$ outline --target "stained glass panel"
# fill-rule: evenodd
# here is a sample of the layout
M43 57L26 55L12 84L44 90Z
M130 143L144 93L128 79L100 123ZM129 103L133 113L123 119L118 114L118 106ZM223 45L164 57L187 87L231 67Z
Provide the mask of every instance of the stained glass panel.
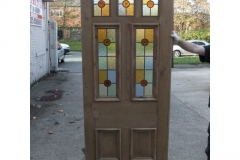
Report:
M143 12L143 16L158 16L158 6L159 6L158 4L158 0L142 0L143 4L142 8Z
M154 29L136 29L136 59L135 57L136 63L136 85L135 96L138 97L151 96L153 95L152 90L153 92L153 64L154 60L153 57L154 37Z
M121 16L134 16L134 0L118 0L118 15Z
M110 5L109 0L93 0L94 5L93 3L94 11L94 16L109 16L110 10Z
M117 83L116 72L117 68L116 63L117 62L116 55L116 29L98 29L98 75L99 79L98 83L99 89L99 96L106 97L116 97L117 93L116 85Z

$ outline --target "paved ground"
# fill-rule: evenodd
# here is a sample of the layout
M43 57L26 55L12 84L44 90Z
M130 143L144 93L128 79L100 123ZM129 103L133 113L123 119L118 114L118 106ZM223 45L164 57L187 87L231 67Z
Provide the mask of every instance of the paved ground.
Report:
M82 93L82 81L81 54L71 52L66 58L66 63L58 64L62 71L45 78L31 88L30 96L31 106L30 114L31 154L30 156L32 160L84 160L84 135ZM169 160L202 160L207 159L204 152L207 142L207 128L210 117L209 109L207 104L209 93L209 73L210 75L209 65L200 65L196 66L190 65L175 65L172 71L171 101L170 122L169 145ZM50 91L48 94L46 91Z

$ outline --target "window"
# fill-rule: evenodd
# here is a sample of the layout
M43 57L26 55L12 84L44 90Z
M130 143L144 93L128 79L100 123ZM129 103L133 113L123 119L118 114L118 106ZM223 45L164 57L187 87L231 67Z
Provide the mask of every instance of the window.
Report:
M63 15L62 11L60 10L51 10L50 12L50 16L58 17L62 17Z
M200 42L198 42L198 45L204 46L205 44L206 43Z

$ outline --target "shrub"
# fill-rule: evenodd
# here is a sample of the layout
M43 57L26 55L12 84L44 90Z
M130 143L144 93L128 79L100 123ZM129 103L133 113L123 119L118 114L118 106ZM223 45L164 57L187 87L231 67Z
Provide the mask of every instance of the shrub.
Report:
M196 30L192 30L185 33L181 32L180 32L179 36L183 39L186 40L194 40L192 39L200 40L204 40L208 42L210 42L210 30L208 29L200 29Z

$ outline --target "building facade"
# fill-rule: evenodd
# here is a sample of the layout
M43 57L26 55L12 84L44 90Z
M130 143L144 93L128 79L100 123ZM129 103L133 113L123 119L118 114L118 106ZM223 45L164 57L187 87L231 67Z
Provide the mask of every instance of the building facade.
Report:
M30 0L30 85L37 81L45 75L50 72L50 61L49 56L50 58L49 47L48 25L49 15L49 2L42 2L45 0Z

